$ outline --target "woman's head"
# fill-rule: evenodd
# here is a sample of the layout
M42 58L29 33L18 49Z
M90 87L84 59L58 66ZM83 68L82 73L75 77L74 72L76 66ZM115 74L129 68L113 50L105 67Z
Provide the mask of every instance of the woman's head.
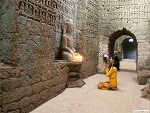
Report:
M119 59L118 56L114 55L113 55L110 60L110 62L114 68L115 66L119 72L120 69L119 67L120 67Z

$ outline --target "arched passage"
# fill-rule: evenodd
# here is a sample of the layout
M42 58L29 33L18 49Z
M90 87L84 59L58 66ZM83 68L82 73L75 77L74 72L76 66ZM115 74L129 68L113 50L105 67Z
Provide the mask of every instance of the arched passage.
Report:
M122 43L122 59L132 60L136 60L136 46L135 39L134 39L131 37L124 39L124 41Z
M134 49L135 55L134 53L135 60L134 58L135 62L133 68L134 71L137 70L137 61L138 63L137 58L138 60L137 56L138 57L137 53L138 54L137 48L138 44L137 46L137 40L135 36L135 35L125 28L121 29L123 30L119 30L115 32L109 37L108 50L109 57L113 55L114 53L115 46L116 40L122 36L124 35L128 36L124 39L124 41L122 39L122 50L121 54L122 58L120 59L125 59L126 57L130 59L131 61L133 57L132 55L134 54L132 53L133 51L133 47L131 44L130 47L129 46L128 50L132 50L132 51L128 51L125 49L127 45L125 46L126 43L125 42L127 42L128 39L129 41L128 37L132 37L132 38L134 41ZM130 70L132 69L128 69L128 65L127 67L128 64L126 64L127 62L121 66L125 65L124 66L126 67L120 69ZM131 52L132 54L130 57L129 53ZM125 52L126 54L122 53ZM127 53L129 55L126 55ZM124 62L123 60L122 63ZM126 56L123 56L124 55Z
M109 37L109 43L108 43L108 53L109 53L109 56L112 56L114 54L114 46L115 46L115 43L118 38L121 37L122 35L126 35L129 36L133 38L133 40L135 41L135 47L137 49L137 41L135 35L125 28L123 28L122 30L119 30L115 32ZM136 60L137 60L137 57L136 57ZM137 54L137 52L136 53ZM136 55L137 56L137 55Z

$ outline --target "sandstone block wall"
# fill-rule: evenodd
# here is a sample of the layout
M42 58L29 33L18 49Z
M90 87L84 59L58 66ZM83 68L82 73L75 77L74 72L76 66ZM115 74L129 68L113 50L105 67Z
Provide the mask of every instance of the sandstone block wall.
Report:
M63 25L66 19L72 18L75 24L74 37L74 43L77 50L83 55L85 59L81 68L81 77L86 77L96 73L96 70L98 58L98 18L98 1L92 1L90 0L86 2L86 0L80 1L78 5L77 2L79 0L16 0L12 1L6 0L1 0L0 5L0 64L1 62L0 69L0 112L5 113L27 113L45 102L61 93L65 89L68 78L68 74L69 70L68 68L69 62L58 61L59 52L61 49L61 37L63 30ZM79 29L81 25L77 23L81 21L77 17L77 12L82 10L77 10L77 6L81 6L80 2L86 3L85 12L80 14L86 18L81 22L84 24L84 28L80 28L81 34L76 31L76 25ZM83 45L87 45L84 48Z
M38 70L37 71L38 75L33 72L27 71L31 74L26 74L23 69L16 67L9 66L1 63L0 66L0 77L1 83L0 81L1 90L0 88L1 93L0 97L1 109L0 109L2 113L28 113L35 108L39 106L48 100L56 96L62 92L65 88L66 86L66 82L68 78L68 70L67 65L65 62L60 64L60 63L56 62L52 65L54 66L49 66L41 68ZM34 68L33 71L35 71ZM46 68L47 70L44 69Z
M109 41L108 38L102 35L100 38L99 47L99 59L97 69L97 73L100 73L105 74L105 65L103 61L102 54L105 52L103 51L108 51L108 45Z
M79 0L78 2L78 6L77 21L78 19L77 24L79 30L80 30L79 34L77 31L77 46L78 50L82 53L85 59L82 65L81 70L81 75L82 77L86 77L92 75L96 73L96 69L98 64L98 60L99 46L99 14L98 16L99 1L97 0Z
M67 16L76 18L70 11L74 12L74 6L73 1L65 1L47 0L13 0L15 1L2 0L0 7L0 62L5 64L5 66L0 66L0 83L1 87L0 92L0 111L4 113L27 113L45 102L61 93L65 89L68 78L68 71L69 71L67 62L55 62L56 58L57 50L57 45L58 41L56 37L58 35L61 28L57 26L61 26L63 25L59 22L63 22L67 17ZM63 10L64 17L60 16L59 10ZM62 37L58 37L59 39Z
M112 33L124 27L128 30L135 34L138 44L138 63L138 69L144 68L146 63L149 59L149 46L150 42L149 35L149 0L139 1L139 5L135 0L126 1L120 0L107 0L103 1L95 0L13 0L1 0L0 5L0 79L0 112L7 113L21 113L28 112L50 99L59 94L65 89L68 78L68 62L55 62L59 59L61 50L61 37L63 30L63 25L66 19L71 18L75 22L74 39L74 43L78 52L83 55L84 59L80 72L81 79L95 74L97 70L99 50L102 51L107 48L108 38ZM147 63L146 66L150 66Z
M100 25L99 23L101 35L105 35L104 36L109 38L113 32L123 29L123 27L130 31L134 34L137 40L138 45L137 46L137 50L138 54L137 59L137 69L141 70L142 69L149 65L150 64L146 64L147 61L149 61L149 51L150 47L149 45L150 43L149 38L150 40L149 27L149 21L150 9L149 11L150 5L149 7L150 1L148 0L138 0L140 1L132 0L128 1L120 0L107 0L103 1L100 1L100 11L99 9L100 18L99 16L100 21Z

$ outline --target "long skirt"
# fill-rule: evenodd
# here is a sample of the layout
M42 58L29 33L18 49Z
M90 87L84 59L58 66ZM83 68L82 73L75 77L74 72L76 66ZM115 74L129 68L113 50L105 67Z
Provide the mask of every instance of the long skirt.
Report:
M97 84L99 89L106 90L114 90L118 87L111 87L111 83L106 81L107 82L100 82Z

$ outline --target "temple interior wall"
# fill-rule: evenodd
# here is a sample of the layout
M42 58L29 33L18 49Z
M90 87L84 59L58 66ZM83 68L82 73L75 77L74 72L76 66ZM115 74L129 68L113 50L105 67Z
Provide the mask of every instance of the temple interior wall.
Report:
M104 1L100 1L99 19L100 23L99 21L100 34L105 36L104 37L103 39L104 41L106 40L105 38L109 38L115 31L121 30L124 28L125 28L135 35L137 42L137 49L136 47L137 53L137 57L136 61L137 65L137 70L145 69L145 68L150 66L149 62L150 38L149 28L150 28L149 24L150 16L150 9L149 11L150 5L148 4L150 4L149 0L137 0L139 1L133 0L128 1L120 0L106 0ZM120 43L122 43L123 40L117 39L121 41ZM118 42L119 41L115 42L118 43ZM104 46L99 46L102 47Z
M2 0L0 4L0 57L0 93L0 112L5 113L13 113L11 112L20 113L27 113L32 110L39 106L45 102L61 93L65 89L68 78L69 66L68 68L69 63L63 61L57 62L62 59L58 57L61 49L61 36L63 32L63 26L66 19L72 19L74 23L74 30L73 35L75 48L84 56L84 60L82 68L80 73L82 78L92 75L96 73L96 68L98 59L99 58L95 59L98 50L96 46L98 46L97 39L98 41L98 27L97 23L98 19L98 11L96 5L98 1L86 2L85 17L89 20L83 22L85 25L84 30L80 29L80 21L78 21L79 16L77 14L77 8L79 8L80 2L78 5L77 0L23 0L7 1ZM87 12L87 8L88 9L94 13ZM91 19L94 14L95 18ZM82 45L84 43L86 47ZM90 23L87 22L90 21ZM88 66L91 65L91 67Z
M100 72L104 71L102 60L101 57L99 60L99 53L108 48L109 38L115 31L125 28L133 33L136 37L138 45L137 48L138 53L137 60L137 68L141 69L146 67L150 67L150 43L149 32L150 28L149 17L150 13L148 0L139 0L138 2L135 0L126 1L116 0L105 0L101 1L97 0L13 0L15 1L7 0L1 0L0 5L0 113L27 113L32 110L41 105L45 102L63 92L66 87L66 83L68 79L69 63L67 62L57 62L57 60L61 60L61 38L63 31L63 27L65 20L71 18L74 23L74 31L73 35L75 48L84 58L84 60L80 72L81 79L97 73L97 68ZM126 38L118 38L116 42L117 47L120 48L121 43Z

